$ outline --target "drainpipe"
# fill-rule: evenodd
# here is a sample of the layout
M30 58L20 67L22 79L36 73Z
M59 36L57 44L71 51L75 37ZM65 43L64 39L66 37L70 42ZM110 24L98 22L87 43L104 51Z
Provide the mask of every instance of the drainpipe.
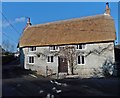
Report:
M48 75L48 66L46 66L46 78Z

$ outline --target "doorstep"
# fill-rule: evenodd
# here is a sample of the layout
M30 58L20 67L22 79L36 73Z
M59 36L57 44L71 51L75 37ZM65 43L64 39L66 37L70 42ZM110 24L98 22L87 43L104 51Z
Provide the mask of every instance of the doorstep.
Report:
M78 75L68 75L64 78L80 78L80 76Z

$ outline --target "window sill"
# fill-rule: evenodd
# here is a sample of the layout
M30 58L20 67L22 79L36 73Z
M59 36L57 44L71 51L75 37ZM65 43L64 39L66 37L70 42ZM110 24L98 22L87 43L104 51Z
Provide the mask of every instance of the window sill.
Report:
M79 65L86 65L84 64L76 64Z
M52 62L46 62L49 63L54 63Z
M58 51L60 50L50 50L51 52Z
M75 49L78 50L87 50L85 49Z
M27 64L33 65L36 63L29 63Z
M36 51L27 51L30 52L38 52Z

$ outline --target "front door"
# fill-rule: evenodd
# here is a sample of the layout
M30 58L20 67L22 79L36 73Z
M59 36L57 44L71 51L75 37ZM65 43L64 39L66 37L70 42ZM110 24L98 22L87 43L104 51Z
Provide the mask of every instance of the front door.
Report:
M68 66L67 59L63 57L58 57L58 65L59 63L58 71L61 72L68 72Z

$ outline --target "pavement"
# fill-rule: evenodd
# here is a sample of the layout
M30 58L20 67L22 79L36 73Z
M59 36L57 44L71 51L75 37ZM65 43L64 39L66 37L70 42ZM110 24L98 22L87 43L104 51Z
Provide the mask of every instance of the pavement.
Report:
M18 61L13 61L8 64L3 66L3 70L2 89L2 95L3 97L10 96L39 96L42 98L57 98L73 96L77 97L82 96L119 96L119 84L120 80L119 79L114 77L106 78L98 78L82 79L78 78L58 79L52 79L50 78L37 75L29 70L24 70L17 66L19 64Z

